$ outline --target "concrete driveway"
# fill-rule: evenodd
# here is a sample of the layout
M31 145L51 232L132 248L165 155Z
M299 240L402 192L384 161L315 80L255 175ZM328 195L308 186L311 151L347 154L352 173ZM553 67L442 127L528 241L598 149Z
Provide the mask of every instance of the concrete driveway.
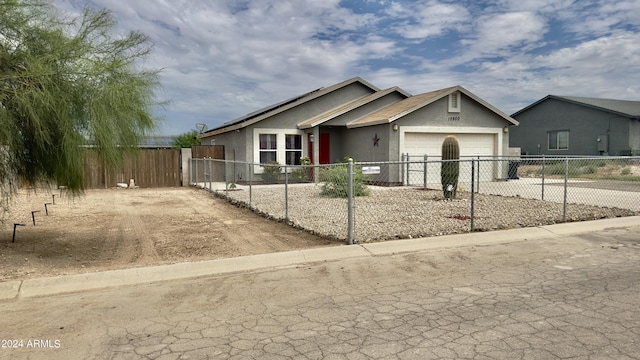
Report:
M567 185L567 204L573 203L597 206L622 208L636 211L640 211L640 182L632 182L581 180L568 180ZM480 193L505 196L517 196L525 198L540 199L544 196L544 200L559 203L564 203L564 180L558 179L545 179L544 186L541 178L520 178L522 179L494 182L481 182L479 186Z
M339 247L302 252L274 254L208 262L29 281L18 284L17 297L2 300L0 359L84 358L89 359L291 359L640 359L640 314L637 303L640 298L640 217L632 217L543 227Z

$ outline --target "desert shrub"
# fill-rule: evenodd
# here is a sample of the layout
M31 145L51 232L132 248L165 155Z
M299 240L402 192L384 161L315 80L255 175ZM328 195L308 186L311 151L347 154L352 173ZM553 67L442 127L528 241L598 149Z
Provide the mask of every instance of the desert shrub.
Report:
M341 165L335 165L327 167L321 170L319 176L319 180L323 183L321 189L321 195L331 197L348 197L348 166L345 164ZM369 190L365 184L365 177L360 166L354 165L353 188L353 196L369 196ZM345 157L345 160L337 162L342 163L348 161L348 157Z
M263 172L262 176L263 182L268 183L276 183L279 179L282 169L279 163L275 161L273 161L266 164L262 165L263 169Z
M605 160L596 160L595 166L600 167L605 167L607 165L607 161Z
M621 171L622 176L623 175L627 175L631 174L631 170L629 166L624 167Z
M294 169L291 173L291 179L295 182L307 182L311 180L311 174L312 168L308 166L311 164L309 157L302 157L300 159L302 167Z

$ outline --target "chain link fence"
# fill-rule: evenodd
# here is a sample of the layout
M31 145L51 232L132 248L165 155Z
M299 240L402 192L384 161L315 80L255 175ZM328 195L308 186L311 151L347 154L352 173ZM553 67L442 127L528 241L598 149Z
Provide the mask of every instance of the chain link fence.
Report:
M449 161L456 163L459 171L457 184L442 184L441 169L445 161L426 156L403 155L401 162L352 162L322 165L298 165L260 164L208 159L191 159L189 163L189 183L209 190L239 205L248 207L265 216L282 221L320 235L345 240L349 243L377 241L545 225L563 222L580 221L640 214L640 157L558 158L546 157L492 158L470 157Z

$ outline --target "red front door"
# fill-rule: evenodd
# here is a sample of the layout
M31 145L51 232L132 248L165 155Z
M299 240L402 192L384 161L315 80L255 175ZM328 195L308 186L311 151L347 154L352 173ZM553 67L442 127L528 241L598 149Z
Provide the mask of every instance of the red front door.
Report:
M328 164L331 162L330 151L330 134L328 133L320 133L319 152L319 163L322 164Z

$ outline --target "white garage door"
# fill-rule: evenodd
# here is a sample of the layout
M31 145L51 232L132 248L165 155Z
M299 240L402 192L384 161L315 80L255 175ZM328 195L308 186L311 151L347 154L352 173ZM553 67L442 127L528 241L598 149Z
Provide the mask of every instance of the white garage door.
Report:
M400 152L412 155L411 160L418 160L425 154L433 160L440 160L442 143L445 137L451 134L439 133L419 133L407 132L405 134L404 149ZM496 155L496 134L488 134L460 133L462 134L454 134L458 140L460 147L460 152L461 160L469 159L469 157L480 157L485 159ZM412 164L409 168L409 172L408 181L410 185L418 185L424 183L424 166L417 164ZM480 181L492 181L495 177L495 166L490 162L480 162ZM440 181L440 164L430 163L427 168L427 182L438 184ZM470 182L471 178L471 166L470 162L462 162L460 169L460 182Z

